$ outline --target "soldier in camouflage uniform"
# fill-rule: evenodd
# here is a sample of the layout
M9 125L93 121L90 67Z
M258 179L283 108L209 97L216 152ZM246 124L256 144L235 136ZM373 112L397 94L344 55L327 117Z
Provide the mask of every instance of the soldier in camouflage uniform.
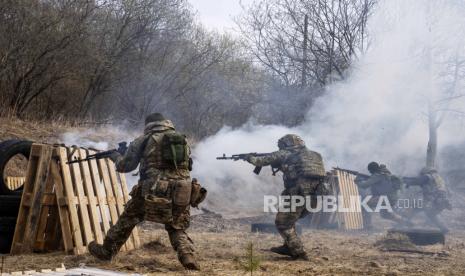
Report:
M315 208L316 200L316 196L322 194L324 189L324 183L325 171L321 155L306 148L304 141L297 135L288 134L281 138L278 142L279 151L273 152L261 157L249 156L245 160L256 166L271 166L282 171L285 189L281 194L288 196L311 196L311 203ZM301 218L309 214L305 206L296 206L295 212L278 212L276 218L275 223L278 230L284 241L284 245L279 247L272 248L271 251L279 254L288 255L295 259L299 259L308 260L303 244L296 232L295 227L296 222Z
M398 198L398 194L402 185L401 179L394 175L387 169L385 165L380 165L375 162L370 162L368 165L368 171L372 174L368 178L357 176L355 182L360 189L370 189L372 197L367 204L371 209L375 210L381 196L386 196L393 210L396 209ZM385 219L391 220L401 224L409 224L408 220L407 220L395 212L390 212L385 209L380 209L380 216ZM364 209L362 209L362 213L364 222L364 228L369 230L373 227L371 214Z
M136 169L140 164L140 180L130 193L131 197L116 224L111 227L106 236L102 246L94 242L89 244L88 249L93 256L103 260L110 260L115 256L126 241L137 224L145 220L153 220L147 218L147 211L156 215L167 215L167 217L154 221L164 223L172 246L177 252L179 260L186 269L199 270L199 266L195 259L193 243L185 231L189 227L190 217L189 203L191 194L189 166L184 159L181 164L173 165L163 159L164 137L173 134L177 134L171 121L166 119L159 113L149 115L146 119L144 134L133 141L124 156L117 153L110 158L115 162L116 167L119 172L129 172ZM153 210L147 208L148 195L157 200L169 208L157 210L159 205L155 205Z
M408 187L413 186L417 186L421 187L423 195L423 202L424 204L422 209L433 224L437 226L440 230L446 233L449 231L442 221L437 217L442 211L446 209L451 210L452 207L447 195L446 184L442 177L438 174L437 170L433 168L425 167L420 172L420 176L413 178L409 178L406 181Z

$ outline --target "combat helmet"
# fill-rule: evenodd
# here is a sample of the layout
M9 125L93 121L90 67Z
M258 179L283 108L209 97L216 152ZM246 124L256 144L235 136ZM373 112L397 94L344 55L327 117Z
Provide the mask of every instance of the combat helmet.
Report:
M278 140L278 145L279 149L282 149L296 147L300 147L305 146L305 143L301 137L297 135L293 134L287 134Z
M369 163L367 167L368 171L373 174L377 172L379 172L380 168L380 165L376 162L373 161Z
M437 172L436 168L427 166L423 168L422 168L420 172L420 175L424 175L428 174L437 173Z
M167 119L160 113L153 113L149 115L148 115L145 120L145 128L146 132L152 130L175 129L174 125L171 121Z

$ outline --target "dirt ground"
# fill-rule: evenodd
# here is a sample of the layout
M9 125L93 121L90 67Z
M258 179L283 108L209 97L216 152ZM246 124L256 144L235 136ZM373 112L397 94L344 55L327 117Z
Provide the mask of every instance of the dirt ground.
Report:
M271 247L281 245L281 238L275 234L259 234L250 232L250 222L258 222L257 218L237 220L228 220L217 214L212 213L194 217L189 233L196 246L202 271L198 272L186 272L179 263L174 252L170 247L167 235L161 226L143 224L140 230L143 247L134 251L121 253L111 262L101 262L88 255L77 256L65 255L61 252L15 256L6 256L4 260L3 272L47 269L60 267L62 263L67 267L76 267L82 264L93 267L112 269L132 273L138 273L154 275L251 275L243 269L243 263L246 259L247 245L253 242L255 253L261 261L258 269L252 275L465 275L465 230L465 225L462 214L450 213L445 215L445 219L454 230L447 236L445 245L422 247L419 253L384 252L376 245L385 235L383 231L377 233L345 232L334 230L322 230L304 229L302 237L310 257L310 261L293 261L288 258L266 251ZM0 118L0 140L15 138L25 138L52 143L59 142L59 133L70 129L66 127L37 124ZM465 200L457 197L453 203L457 210L463 210Z
M248 275L241 264L246 260L246 247L251 241L255 248L254 252L260 260L260 267L252 275L465 275L465 232L452 232L447 238L445 245L438 245L421 248L422 253L383 252L374 244L383 238L384 233L351 233L332 230L320 230L304 229L302 238L311 258L311 261L293 261L286 257L269 252L267 248L280 245L281 241L279 235L252 233L245 228L241 230L227 230L219 232L205 232L190 231L190 235L196 245L202 270L201 272L186 272L178 262L175 253L171 248L165 231L158 228L144 227L141 231L141 237L144 245L141 249L120 253L111 263L98 261L89 255L77 256L67 256L60 253L37 254L6 257L3 272L44 269L58 267L63 263L67 267L76 267L81 264L133 273L141 273L153 275Z

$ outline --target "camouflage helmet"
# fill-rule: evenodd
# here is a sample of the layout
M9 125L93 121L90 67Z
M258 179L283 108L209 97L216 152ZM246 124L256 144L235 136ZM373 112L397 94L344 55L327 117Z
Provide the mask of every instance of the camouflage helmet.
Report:
M145 128L144 132L148 133L153 131L157 131L169 129L175 129L174 124L169 120L165 118L162 114L158 113L153 113L149 115L148 115L145 120Z
M370 173L374 173L379 171L380 169L380 165L376 162L373 161L368 164L367 168Z
M153 122L162 121L166 120L162 114L160 113L154 113L150 114L146 117L145 122L146 125Z
M438 171L433 167L427 167L429 166L422 168L420 172L420 175L423 175L432 173L436 173Z
M287 134L278 140L278 145L279 149L283 149L291 147L301 146L305 146L305 143L300 136L293 134Z

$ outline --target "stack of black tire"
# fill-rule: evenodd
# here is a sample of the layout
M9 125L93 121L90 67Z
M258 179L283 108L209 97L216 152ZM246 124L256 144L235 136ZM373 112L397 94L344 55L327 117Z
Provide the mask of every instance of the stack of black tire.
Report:
M6 182L6 176L4 173L4 169L9 160L13 157L19 154L29 158L32 142L23 140L8 140L0 143L0 253L5 254L9 253L14 233L21 200L22 191L22 187L14 191L9 189Z

